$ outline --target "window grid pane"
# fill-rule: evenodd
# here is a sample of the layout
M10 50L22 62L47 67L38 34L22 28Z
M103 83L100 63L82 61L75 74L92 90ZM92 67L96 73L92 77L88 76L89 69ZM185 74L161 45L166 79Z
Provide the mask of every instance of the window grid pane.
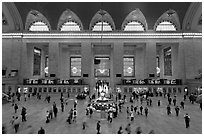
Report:
M124 77L133 77L135 74L134 57L124 57L123 60L123 73Z
M71 57L71 77L80 77L81 75L81 57Z
M102 31L102 22L97 22L99 23L96 23L92 30L93 31ZM103 22L103 31L112 31L111 24L110 26L107 22Z
M124 31L144 31L144 28L141 23L134 21L135 22L131 22L126 25L124 29Z
M64 23L61 28L61 31L80 31L80 28L78 24L72 21L71 21Z
M166 21L165 21L163 22L162 22L157 26L156 31L176 31L176 29L174 25L170 22Z
M29 31L49 31L49 29L47 25L45 23L41 22L36 22L34 23L30 26Z

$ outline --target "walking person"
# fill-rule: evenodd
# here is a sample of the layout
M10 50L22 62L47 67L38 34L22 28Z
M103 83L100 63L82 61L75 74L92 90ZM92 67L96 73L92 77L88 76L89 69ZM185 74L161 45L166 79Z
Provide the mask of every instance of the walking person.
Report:
M132 124L128 123L125 129L127 133L127 134L131 134L131 125Z
M91 118L93 113L93 109L91 107L89 108L90 118Z
M134 114L132 110L130 113L131 121L134 121Z
M14 123L14 127L15 133L17 133L20 125L20 119L17 115L16 120L15 118L13 125Z
M179 106L176 106L175 108L176 116L180 115L179 114L179 110L180 110Z
M200 101L199 106L202 111L202 102L201 103Z
M143 107L141 104L140 109L140 113L142 116Z
M159 99L158 101L158 105L160 108L161 103Z
M145 110L145 115L147 118L148 112L148 108L147 107L143 110Z
M180 104L183 109L184 109L184 101L181 101Z
M167 115L170 115L171 113L171 109L170 105L167 105Z
M152 99L149 99L150 106L152 106Z
M22 114L22 122L26 121L26 108L24 107L22 107L21 116Z
M41 127L39 131L38 130L38 134L45 134L45 130Z
M173 102L174 106L176 106L176 97L174 97Z
M129 107L127 107L126 111L127 115L127 119L129 119L129 113L130 115Z
M57 106L56 108L55 106L53 110L55 118L57 117L58 110Z
M190 117L187 112L184 116L184 117L186 128L189 128L190 126Z
M64 104L65 103L61 102L61 111L64 112Z
M17 113L18 107L18 105L16 103L14 106L15 113Z
M96 127L97 125L96 130L97 128L97 134L100 134L100 127L101 129L100 121L98 121Z
M123 134L122 126L120 126L118 132L117 130L117 134Z

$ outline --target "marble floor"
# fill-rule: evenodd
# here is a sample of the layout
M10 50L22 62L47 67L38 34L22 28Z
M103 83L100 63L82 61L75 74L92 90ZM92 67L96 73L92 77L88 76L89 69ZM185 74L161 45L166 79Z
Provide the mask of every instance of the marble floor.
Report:
M68 111L73 107L73 101L75 94L72 94L68 101L68 105L65 105L65 111L61 113L60 100L60 94L56 94L52 93L51 96L51 101L49 105L45 100L44 102L45 94L42 94L42 98L43 99L39 100L35 97L31 97L30 100L17 102L19 106L19 111L15 114L14 109L10 103L2 105L2 124L6 126L7 133L11 134L15 134L13 127L10 123L10 121L13 115L19 115L20 117L21 107L23 106L27 108L27 122L20 122L19 132L17 133L22 134L37 133L42 126L47 134L96 134L96 124L100 117L98 114L94 114L92 118L86 117L85 113L85 109L87 104L87 100L78 100L77 110L78 114L76 123L68 124L66 121L68 115ZM128 123L131 123L131 133L135 133L136 127L140 126L142 130L142 133L148 133L152 130L158 134L202 134L202 112L199 108L199 103L192 104L187 100L185 103L185 109L180 109L180 114L177 118L175 115L174 105L171 106L172 110L172 115L168 116L166 113L167 98L159 97L153 97L153 106L149 107L149 114L147 118L143 115L136 115L133 122L126 118L126 107L131 105L128 101L122 110L122 113L119 113L118 117L113 119L113 123L108 123L107 120L101 120L101 134L116 134L119 127L122 125L124 129ZM55 118L49 123L45 123L46 117L46 111L51 108L54 101L55 101L59 110L57 118ZM185 128L184 119L184 114L188 112L191 118L190 128ZM82 130L82 123L85 119L87 123L87 128L84 130ZM179 104L183 97L181 96L177 96L177 101ZM161 101L161 105L159 108L157 105L157 101L159 98ZM135 102L136 105L140 106L140 102ZM146 106L146 102L144 102L142 106Z

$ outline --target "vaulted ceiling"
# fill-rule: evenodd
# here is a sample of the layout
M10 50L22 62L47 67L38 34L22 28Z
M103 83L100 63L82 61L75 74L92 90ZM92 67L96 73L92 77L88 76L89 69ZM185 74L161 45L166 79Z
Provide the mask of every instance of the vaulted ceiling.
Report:
M148 26L149 29L153 29L154 25L159 17L165 12L170 9L172 9L176 11L179 17L180 23L182 24L185 15L191 3L189 2L133 2L102 2L104 3L98 2L15 2L15 4L21 16L22 20L24 24L25 25L27 14L32 10L36 10L43 14L46 17L50 24L53 30L57 30L58 21L62 13L67 9L69 9L73 11L80 19L83 25L84 29L84 30L88 30L92 18L95 14L95 13L101 9L102 9L108 12L113 19L116 27L116 30L121 30L121 27L124 20L130 12L131 12L137 8L141 9L140 10L144 15L146 19Z

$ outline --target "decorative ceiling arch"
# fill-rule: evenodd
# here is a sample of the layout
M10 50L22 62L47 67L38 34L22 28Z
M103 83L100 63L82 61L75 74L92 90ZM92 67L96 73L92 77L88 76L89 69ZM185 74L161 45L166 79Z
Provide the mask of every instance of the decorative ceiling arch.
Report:
M92 18L92 19L89 26L89 30L92 30L96 23L103 22L101 21L106 22L111 25L112 30L114 31L116 29L115 24L112 18L108 12L104 10L99 10Z
M177 31L180 31L181 29L180 24L179 17L176 11L171 9L169 9L169 10L162 14L156 22L154 26L154 30L156 30L157 26L161 23L165 21L172 23L175 27Z
M31 10L28 14L26 19L25 28L26 31L29 31L29 29L33 23L38 22L42 22L46 24L48 26L49 30L51 30L51 26L49 22L43 14L36 10Z
M67 23L68 22L74 22L78 24L81 30L83 30L83 25L80 19L74 12L69 9L68 9L64 11L61 15L58 22L57 29L58 30L60 30L63 24Z
M196 31L201 31L202 33L202 25L198 25L200 24L198 23L201 18L202 20L202 3L200 2L192 2L187 11L183 20L182 29L182 30L187 31L193 30Z
M129 13L125 19L124 20L122 24L121 29L124 30L127 24L131 22L138 22L142 24L144 28L144 30L148 30L148 27L146 19L144 15L140 10L138 7L137 9L136 9Z
M18 10L13 2L3 2L2 5L2 23L3 25L2 30L3 32L14 31L21 31L23 30L23 26L22 19L19 12L18 11Z

